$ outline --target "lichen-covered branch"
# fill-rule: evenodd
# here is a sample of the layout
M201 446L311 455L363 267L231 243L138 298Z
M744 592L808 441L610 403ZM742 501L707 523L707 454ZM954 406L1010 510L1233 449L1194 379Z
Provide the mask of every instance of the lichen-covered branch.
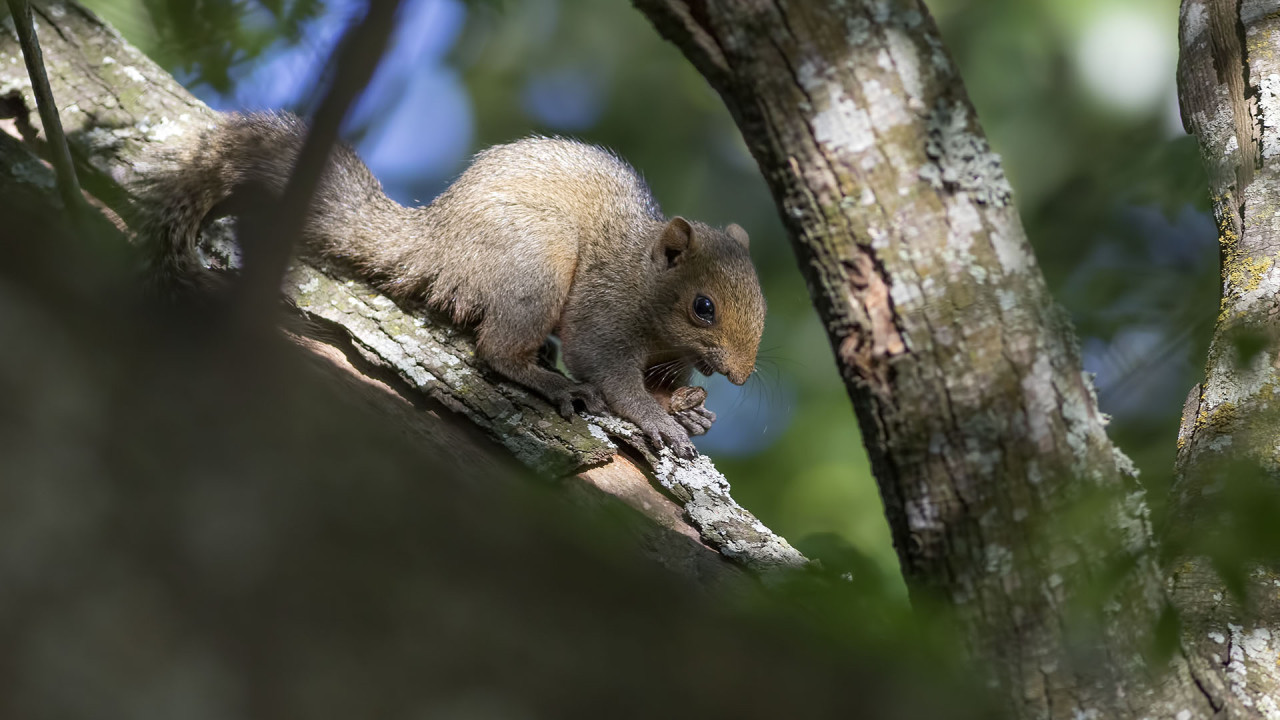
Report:
M990 661L1004 694L1020 717L1126 717L1200 714L1209 707L1176 657L1167 676L1141 659L1165 604L1142 490L1127 459L1112 445L1068 322L1050 297L1021 225L999 158L990 149L960 79L925 5L917 0L817 0L810 2L715 0L634 0L663 34L680 47L723 97L772 190L858 416L912 597L948 602L975 655ZM1104 603L1086 591L1112 581ZM1097 510L1083 520L1072 511L1085 501ZM1088 663L1068 646L1085 641Z
M693 463L666 458L650 470L685 506L683 515L665 495L653 490L635 464L617 454L617 447L598 421L564 420L547 403L512 384L503 382L475 361L470 338L455 329L406 314L359 282L338 278L325 269L297 261L285 286L286 297L304 319L323 331L307 340L307 346L328 345L344 372L360 374L411 404L430 399L463 415L508 449L520 461L547 476L571 476L598 491L619 497L667 530L699 541L752 569L803 565L807 560L730 499L727 482L703 458ZM142 216L135 190L164 159L164 143L211 126L217 116L96 17L73 2L34 2L51 83L59 100L71 150L86 188L126 219ZM0 103L35 145L40 126L12 26L0 26ZM610 419L610 429L621 437L629 433L628 425ZM0 167L0 173L19 169Z
M499 380L475 358L473 341L464 332L409 315L363 284L333 276L324 269L298 263L287 281L286 294L304 317L326 321L341 327L372 361L393 371L400 381L465 416L504 445L522 463L547 475L558 476L610 461L618 450L615 440L627 444L633 453L642 456L660 483L683 504L685 514L705 542L754 571L803 566L805 558L732 499L727 481L704 455L687 462L665 451L655 456L636 426L612 417L563 419L541 400L513 384Z

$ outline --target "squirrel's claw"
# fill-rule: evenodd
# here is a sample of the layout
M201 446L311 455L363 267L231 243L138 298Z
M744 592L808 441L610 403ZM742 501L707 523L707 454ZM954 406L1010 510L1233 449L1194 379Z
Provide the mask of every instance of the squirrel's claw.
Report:
M687 430L690 435L701 435L707 432L716 418L714 413L704 407L707 394L705 388L694 386L679 387L671 393L669 403L670 414L675 418L677 422Z
M695 436L704 434L710 429L716 418L715 413L702 406L692 408L675 413L671 415L687 430L690 435Z
M655 449L668 448L679 457L692 460L698 454L697 449L689 439L689 434L676 422L668 415L661 424L655 427L643 427L642 429L650 443Z
M666 443L666 446L675 454L679 457L686 459L694 459L698 454L696 447L687 439L685 440L673 440Z

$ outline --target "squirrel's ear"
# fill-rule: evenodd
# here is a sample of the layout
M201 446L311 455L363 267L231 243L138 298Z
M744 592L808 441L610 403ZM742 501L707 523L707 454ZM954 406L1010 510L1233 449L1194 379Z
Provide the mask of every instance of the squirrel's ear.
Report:
M745 229L736 223L732 223L725 228L725 233L730 237L741 245L745 249L749 249L749 237Z
M693 230L689 222L683 218L678 216L671 219L663 229L653 251L653 258L656 263L665 268L671 268L678 264L683 254L689 249L693 242Z

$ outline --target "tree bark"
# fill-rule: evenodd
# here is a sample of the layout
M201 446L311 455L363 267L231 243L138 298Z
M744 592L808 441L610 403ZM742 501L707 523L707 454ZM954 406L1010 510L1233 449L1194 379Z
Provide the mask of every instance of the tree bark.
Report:
M1252 548L1252 561L1239 566L1240 554L1226 566L1212 559L1213 547L1240 547L1240 537L1257 538L1261 527L1249 524L1244 502L1274 509L1280 460L1280 408L1276 403L1280 357L1280 269L1276 262L1280 238L1280 131L1280 15L1274 2L1186 0L1181 4L1178 82L1184 125L1198 138L1219 231L1222 283L1221 307L1207 359L1204 379L1188 396L1179 435L1170 542L1170 595L1182 614L1189 659L1215 707L1230 716L1280 718L1280 600L1273 548Z
M633 425L610 418L564 420L548 404L519 387L501 380L476 360L470 334L408 314L361 283L336 276L324 268L295 261L283 291L301 319L308 347L336 361L340 371L355 374L358 384L390 398L390 406L430 407L455 411L499 443L521 463L547 477L572 478L593 493L616 497L647 517L660 529L642 541L660 561L697 577L716 577L715 565L687 553L689 538L749 569L763 571L804 565L808 560L731 499L728 483L705 456L687 461L653 454ZM151 172L167 161L165 145L210 126L217 116L103 22L73 2L34 2L35 17L51 82L83 185L127 222L143 216L135 191ZM15 129L36 147L42 147L41 127L13 28L7 25L0 30L0 117L12 118ZM652 487L646 473L651 473L668 495ZM670 533L671 543L658 541Z
M1068 321L1049 296L1018 217L999 159L989 148L966 93L925 6L916 0L817 0L634 0L663 34L681 48L724 99L770 185L853 402L913 600L946 603L974 655L992 664L994 681L1019 717L1203 717L1213 710L1178 656L1167 667L1147 667L1153 631L1167 610L1143 492L1129 461L1109 440Z

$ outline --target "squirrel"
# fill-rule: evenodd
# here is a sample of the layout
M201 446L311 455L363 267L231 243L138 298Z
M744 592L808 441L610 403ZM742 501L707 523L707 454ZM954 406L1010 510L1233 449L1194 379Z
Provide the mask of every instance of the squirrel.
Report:
M476 327L476 354L500 374L542 395L569 418L577 403L593 414L609 410L637 425L653 445L689 459L697 453L688 437L708 431L715 416L703 407L671 406L671 392L687 384L694 368L707 375L719 372L739 386L752 374L765 319L765 301L748 251L748 233L735 223L719 229L681 217L665 218L641 175L612 151L573 140L535 136L482 150L463 173L427 207L405 207L392 200L350 146L335 145L301 233L301 251L349 269L400 303L421 303L447 314L455 324ZM175 168L152 179L149 225L142 233L153 244L158 272L174 276L201 273L195 246L203 221L281 195L307 131L301 119L286 113L230 114L179 150ZM560 339L562 358L573 380L538 363L541 348L553 333Z

